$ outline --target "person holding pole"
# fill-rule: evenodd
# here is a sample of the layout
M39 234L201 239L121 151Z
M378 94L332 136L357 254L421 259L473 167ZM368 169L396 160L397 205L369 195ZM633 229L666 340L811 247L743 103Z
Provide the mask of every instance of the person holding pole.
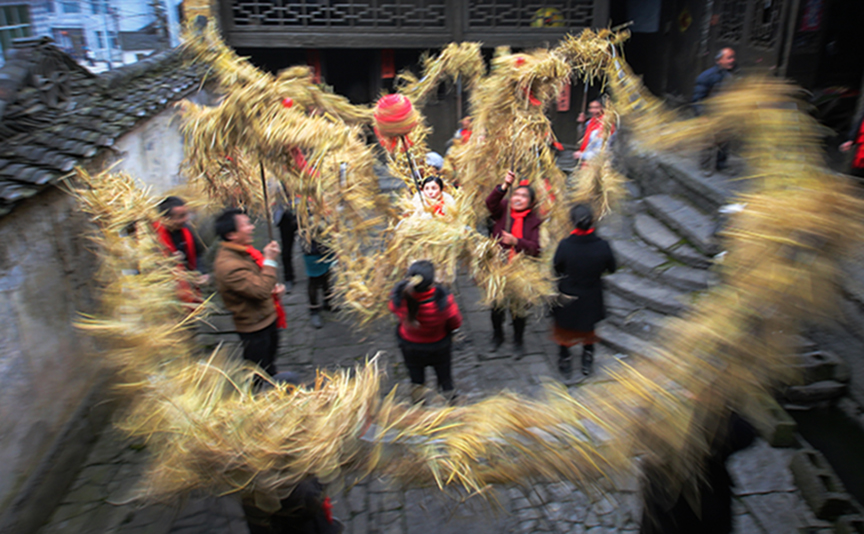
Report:
M215 222L215 231L222 241L214 261L213 272L216 288L222 297L225 307L232 313L234 324L243 345L243 355L245 359L257 364L271 376L277 373L275 361L278 344L278 330L287 326L285 313L280 301L284 293L284 286L277 283L277 260L281 251L278 242L271 240L261 252L252 247L254 226L242 210L231 208L219 215Z
M581 161L583 165L594 157L602 150L604 138L604 108L600 99L591 101L588 105L588 112L590 117L585 126L585 130L578 150L573 153L574 160L578 162ZM586 118L584 113L580 113L576 122L585 123ZM609 135L614 135L615 129L613 124Z
M535 190L526 181L522 181L513 189L516 174L512 171L507 171L503 185L496 186L486 199L486 205L494 222L491 235L496 238L508 257L508 262L513 260L516 254L521 253L537 257L540 253L540 227L542 220L533 208L536 200ZM504 331L503 326L506 316L506 310L502 308L492 308L493 337L490 352L498 352L504 340ZM515 355L520 358L524 353L523 338L527 320L525 316L516 315L511 309L514 333L513 342Z

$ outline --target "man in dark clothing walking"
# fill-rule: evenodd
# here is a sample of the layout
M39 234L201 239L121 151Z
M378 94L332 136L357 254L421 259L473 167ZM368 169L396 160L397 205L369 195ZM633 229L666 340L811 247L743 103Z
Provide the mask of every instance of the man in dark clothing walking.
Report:
M735 50L727 47L720 50L715 57L715 65L704 71L697 77L692 100L694 111L700 116L704 111L700 102L711 96L732 78L732 72L736 64ZM705 174L710 176L715 170L722 170L726 168L727 148L723 143L708 149L703 153L700 163Z

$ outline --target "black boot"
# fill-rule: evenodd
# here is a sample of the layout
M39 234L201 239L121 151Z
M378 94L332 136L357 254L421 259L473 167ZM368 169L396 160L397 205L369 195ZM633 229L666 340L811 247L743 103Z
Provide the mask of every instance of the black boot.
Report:
M514 316L513 319L514 336L513 340L514 350L514 354L518 360L520 358L525 355L524 344L524 333L527 321L525 317L518 317Z
M559 353L558 366L559 370L563 375L568 376L572 373L572 360L570 352L568 347L564 346L559 346Z
M490 348L490 352L493 353L498 351L503 343L504 339L504 334L503 325L506 311L493 308L491 312L493 331L493 336Z
M594 344L583 345L582 360L582 373L586 376L591 374L593 365L594 357Z

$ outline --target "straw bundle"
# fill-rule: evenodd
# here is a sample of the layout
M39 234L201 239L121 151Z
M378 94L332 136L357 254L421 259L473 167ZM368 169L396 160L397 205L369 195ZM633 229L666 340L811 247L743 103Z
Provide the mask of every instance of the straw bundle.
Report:
M183 46L194 60L209 66L224 91L229 92L241 86L249 84L259 84L270 87L275 93L282 93L281 101L286 97L291 97L295 104L304 110L316 109L350 124L369 124L372 119L371 110L365 106L358 106L350 104L347 98L327 92L313 83L312 71L307 67L292 67L283 71L276 77L261 71L244 58L240 58L221 38L218 30L212 21L202 30L195 28L194 21L190 21L185 29Z
M178 267L178 260L166 255L154 232L154 224L158 219L156 204L158 200L139 188L129 175L104 173L94 176L78 168L74 186L70 184L71 192L99 230L90 237L102 252L102 262L97 278L100 282L102 310L99 316L83 316L75 325L90 334L107 340L109 348L107 363L119 371L131 384L147 377L153 367L174 357L183 358L191 351L189 325L205 310L203 306L192 309L178 299L178 281L184 279L191 283L191 275Z
M428 97L441 83L447 79L454 81L461 78L466 89L471 90L480 78L485 74L486 70L480 49L480 43L464 42L448 44L436 57L424 56L421 60L423 74L419 80L408 71L400 73L397 83L399 87L399 92L410 98L415 104L422 105Z
M534 186L541 204L554 210L554 203L548 202L547 189L559 193L563 191L563 176L555 165L548 147L552 134L550 122L544 111L546 105L555 97L563 82L569 78L570 71L566 64L556 55L540 50L527 54L510 54L508 50L501 49L493 61L491 74L480 81L471 95L472 122L473 134L469 142L454 153L454 164L458 168L461 185L473 193L475 201L474 210L478 215L485 212L483 200L492 188L501 181L507 170L513 170L522 178L528 179ZM542 184L545 179L551 183L549 188Z

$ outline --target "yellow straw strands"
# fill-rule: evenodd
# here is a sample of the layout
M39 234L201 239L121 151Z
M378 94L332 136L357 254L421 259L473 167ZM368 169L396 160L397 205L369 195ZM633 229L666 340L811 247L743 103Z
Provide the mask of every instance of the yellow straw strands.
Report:
M192 351L191 336L188 327L193 318L203 311L203 306L191 307L178 299L178 281L190 276L178 267L177 260L165 254L155 235L153 223L157 220L156 199L138 188L132 178L124 174L101 174L93 177L79 168L72 191L82 208L100 229L91 237L100 249L102 262L98 279L101 285L102 310L100 316L83 316L76 326L92 335L108 341L110 349L106 354L109 365L121 372L121 376L129 383L145 380L156 367Z
M399 92L410 98L416 105L421 106L432 92L446 79L453 81L460 79L466 89L472 89L479 79L487 73L480 48L480 43L462 42L464 43L452 43L446 46L438 56L426 56L421 61L423 68L423 76L418 80L409 72L400 73L398 82L401 86Z
M308 67L298 66L284 70L276 77L262 72L244 58L237 56L235 52L223 42L212 22L203 29L196 28L192 20L186 27L184 46L195 60L210 66L214 76L223 90L230 91L242 86L251 85L259 85L270 86L273 90L282 94L275 103L281 103L284 98L290 97L294 104L306 111L317 109L323 114L328 114L350 124L369 124L372 119L371 109L365 106L351 105L347 98L327 92L312 82L312 71Z

